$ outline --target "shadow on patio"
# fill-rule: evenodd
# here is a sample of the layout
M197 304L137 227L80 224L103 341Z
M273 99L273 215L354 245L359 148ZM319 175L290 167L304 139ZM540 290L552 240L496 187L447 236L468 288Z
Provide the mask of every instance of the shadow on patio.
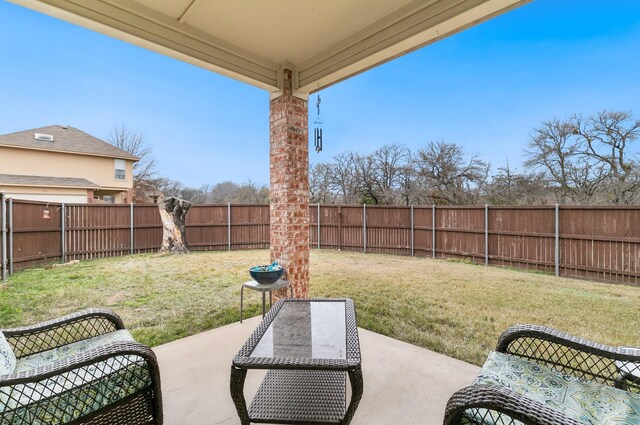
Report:
M479 367L365 330L359 329L364 379L364 394L352 424L441 424L447 399L456 391L470 384L478 373ZM160 364L163 392L163 399L166 424L239 424L240 422L230 395L229 385L231 361L238 350L260 322L260 318L251 318L242 324L236 323L159 346L154 348ZM244 393L248 402L252 399L264 375L263 371L249 371Z

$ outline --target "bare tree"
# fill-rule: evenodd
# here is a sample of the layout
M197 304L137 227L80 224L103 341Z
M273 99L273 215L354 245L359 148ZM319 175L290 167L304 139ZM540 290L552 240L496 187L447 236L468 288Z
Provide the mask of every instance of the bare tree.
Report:
M329 163L316 163L310 169L309 177L310 193L310 202L317 203L329 204L334 202L337 196L334 190L333 183L333 165Z
M586 119L579 116L574 118L574 133L585 141L584 156L599 163L605 171L606 178L605 195L607 203L616 204L629 204L637 202L640 198L639 194L640 180L637 157L629 152L632 144L640 138L640 121L633 118L631 112L611 112L604 110Z
M357 185L355 173L355 167L353 163L353 153L344 153L334 157L334 162L332 168L331 185L338 195L337 200L343 203L353 203L357 202Z
M269 204L269 189L265 184L260 185L249 180L239 187L233 202L243 204Z
M207 195L207 202L215 204L225 203L229 203L234 201L237 195L240 186L236 183L231 181L224 181L213 186L210 190Z
M465 162L461 147L451 143L432 143L415 155L405 146L397 144L388 144L369 154L363 154L351 151L335 156L332 163L318 164L310 169L310 186L312 202L329 202L409 205L427 201L431 202L459 204L464 203L476 203L487 178L489 166L475 155Z
M266 185L255 183L249 180L241 185L230 181L226 181L212 186L208 184L203 185L197 188L187 186L176 180L164 179L158 179L158 192L166 196L173 196L197 204L213 203L214 204L226 203L247 204L269 204L269 189Z
M525 205L546 204L552 201L547 194L549 184L543 172L524 174L511 169L508 164L506 167L498 168L498 172L486 186L485 190L487 202L494 205Z
M490 165L479 158L477 154L472 155L466 161L462 147L454 143L444 142L430 142L422 149L418 150L416 162L418 175L424 179L424 183L428 190L427 196L433 203L444 204L476 204L478 200L483 186L487 181Z
M534 169L541 169L554 184L558 197L558 201L562 204L566 204L569 199L575 199L577 186L574 179L578 177L575 168L576 157L580 154L581 148L579 141L575 136L574 126L569 120L561 120L555 119L543 122L541 126L534 129L534 133L525 152L527 159L524 166Z
M553 183L560 203L594 204L598 203L615 204L627 204L640 201L640 176L637 159L630 151L632 143L640 137L640 121L633 119L630 112L613 112L603 111L595 115L585 118L575 115L565 120L556 119L544 122L540 127L536 128L528 146L526 166L543 171Z
M350 163L353 168L355 191L357 198L356 202L376 205L381 203L382 195L377 177L376 168L374 158L370 155L364 155L356 153L350 153Z
M425 191L420 178L419 178L415 161L412 159L399 169L398 178L398 187L397 191L398 193L399 203L405 205L420 204L425 199L424 194Z
M411 153L407 147L399 144L388 144L378 149L371 154L375 172L375 178L381 204L393 204L398 202L398 189L400 188L402 177L402 172L407 170L407 166L411 158Z
M158 193L162 194L166 196L172 196L179 197L183 199L186 199L183 192L187 188L184 184L177 180L164 178L160 178L156 180L156 186Z
M333 164L319 164L311 168L310 182L312 199L322 198L324 202L338 199L342 202L349 203L394 204L399 196L397 191L400 184L400 171L407 163L411 153L405 146L391 144L384 146L370 154L363 154L355 152L347 152L334 157Z
M107 139L109 143L139 158L133 167L133 180L136 196L141 196L145 191L153 190L156 186L157 182L155 178L157 172L155 159L151 156L151 149L148 145L146 138L143 134L138 132L123 124L119 126L115 126Z

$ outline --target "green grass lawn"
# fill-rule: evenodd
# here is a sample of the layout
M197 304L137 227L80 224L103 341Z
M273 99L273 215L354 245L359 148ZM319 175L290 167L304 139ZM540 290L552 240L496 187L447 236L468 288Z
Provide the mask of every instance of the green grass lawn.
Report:
M322 250L311 253L311 295L321 297L351 297L356 302L358 326L480 365L504 328L517 323L535 323L550 326L611 345L640 345L640 288L557 278L546 275L439 260L372 254L366 254ZM248 280L248 266L269 262L267 250L197 253L176 256L151 254L90 261L49 270L35 269L18 273L0 288L0 327L9 327L37 322L89 307L109 307L119 313L138 341L154 346L239 320L239 283ZM260 294L246 290L246 316L259 314Z

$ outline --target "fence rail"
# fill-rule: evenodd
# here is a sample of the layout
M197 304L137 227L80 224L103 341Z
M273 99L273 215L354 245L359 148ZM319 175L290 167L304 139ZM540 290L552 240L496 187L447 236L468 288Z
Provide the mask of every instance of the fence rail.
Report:
M512 207L494 206L385 206L317 205L310 205L310 243L313 248L466 259L481 264L538 270L560 276L578 277L611 282L638 284L640 279L640 206L619 207L553 206ZM0 203L0 276L45 263L107 257L158 251L162 240L162 226L157 207L153 205L104 205L43 203L3 198ZM269 248L269 205L221 205L196 205L191 208L187 217L186 239L191 250L220 250ZM44 209L48 210L48 218L43 218Z

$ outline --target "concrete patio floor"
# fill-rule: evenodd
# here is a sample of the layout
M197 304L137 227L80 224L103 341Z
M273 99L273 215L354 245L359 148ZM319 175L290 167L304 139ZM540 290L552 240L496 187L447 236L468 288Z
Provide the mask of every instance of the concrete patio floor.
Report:
M470 384L480 369L476 366L359 328L364 380L364 394L352 424L358 425L425 424L441 424L446 403L452 393ZM166 425L189 424L197 425L240 424L239 419L230 396L229 388L230 366L233 357L261 320L257 317L189 337L153 348L160 362L165 420ZM245 398L250 402L264 375L263 371L249 371L245 386Z

